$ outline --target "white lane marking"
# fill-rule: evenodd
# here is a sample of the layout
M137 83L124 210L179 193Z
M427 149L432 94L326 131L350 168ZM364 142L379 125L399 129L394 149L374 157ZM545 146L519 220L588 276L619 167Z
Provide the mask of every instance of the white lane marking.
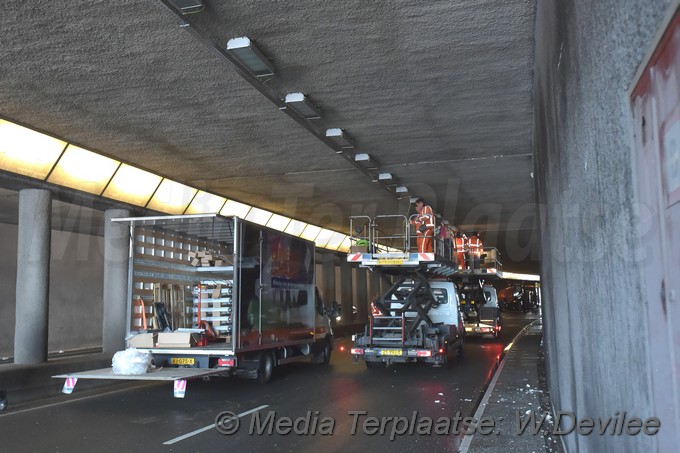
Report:
M178 442L193 436L215 428L215 423L211 424L183 435L167 441L162 443L164 445L171 445ZM263 409L269 407L269 405L262 405L260 406L238 414L237 415L238 418L245 416Z
M516 335L508 346L511 346L506 352L506 354L498 368L497 368L491 381L473 417L478 421L480 420L493 390L500 376L503 367L506 361L507 355L511 348L526 331L535 324L539 320L536 320L527 325ZM465 435L462 443L459 448L458 453L468 453L472 441L476 433L469 435Z

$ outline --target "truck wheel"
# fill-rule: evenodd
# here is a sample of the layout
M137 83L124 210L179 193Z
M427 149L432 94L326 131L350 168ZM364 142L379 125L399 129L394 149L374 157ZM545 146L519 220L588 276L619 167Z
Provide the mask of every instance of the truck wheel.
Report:
M434 363L433 362L433 367L443 367L447 365L448 359L448 353L447 355L446 353L441 355L439 361Z
M325 340L323 348L321 352L316 355L316 359L319 364L325 365L329 364L332 350L331 345L329 340Z
M271 352L264 351L260 353L259 360L258 371L258 375L257 379L259 383L263 384L267 383L271 380L273 373L274 363Z

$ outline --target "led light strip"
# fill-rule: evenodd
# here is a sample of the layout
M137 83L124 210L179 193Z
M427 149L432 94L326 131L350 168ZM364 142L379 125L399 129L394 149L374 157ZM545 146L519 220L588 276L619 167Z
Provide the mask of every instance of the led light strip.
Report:
M52 184L173 215L219 213L226 216L236 216L281 231L316 242L317 247L347 253L352 242L347 235L293 219L191 187L147 171L0 118L0 169L5 171L40 180Z

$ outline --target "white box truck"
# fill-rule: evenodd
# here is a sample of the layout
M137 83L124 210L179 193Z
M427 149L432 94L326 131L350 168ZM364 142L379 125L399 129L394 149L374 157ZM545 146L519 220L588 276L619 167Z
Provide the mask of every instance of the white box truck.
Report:
M67 379L63 392L70 393L78 379L166 380L175 382L175 396L183 396L187 379L216 375L249 377L264 383L271 379L274 367L291 361L308 360L328 364L333 346L333 335L326 310L315 286L315 243L234 217L214 215L183 215L113 219L130 227L127 327L126 342L140 352L152 354L154 366L144 374L116 374L112 368L54 376Z

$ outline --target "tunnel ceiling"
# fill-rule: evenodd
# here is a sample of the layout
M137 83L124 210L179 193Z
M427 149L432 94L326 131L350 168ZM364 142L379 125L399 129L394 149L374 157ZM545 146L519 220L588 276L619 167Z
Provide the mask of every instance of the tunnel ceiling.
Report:
M289 92L306 92L323 111L323 118L309 123L321 132L330 127L342 127L356 139L357 152L370 153L380 164L381 171L390 172L415 195L423 196L443 217L466 230L486 231L486 245L497 245L505 255L506 270L537 271L531 146L534 31L534 0L493 1L468 0L423 2L403 1L252 0L206 1L204 11L184 17L191 27L186 28L161 0L114 1L42 1L7 3L1 16L0 115L179 181L282 214L347 232L349 215L407 213L409 201L387 192L287 115L236 72L232 64L200 41L188 28L208 37L224 49L229 38L248 35L274 64L277 75L259 83L282 98Z

